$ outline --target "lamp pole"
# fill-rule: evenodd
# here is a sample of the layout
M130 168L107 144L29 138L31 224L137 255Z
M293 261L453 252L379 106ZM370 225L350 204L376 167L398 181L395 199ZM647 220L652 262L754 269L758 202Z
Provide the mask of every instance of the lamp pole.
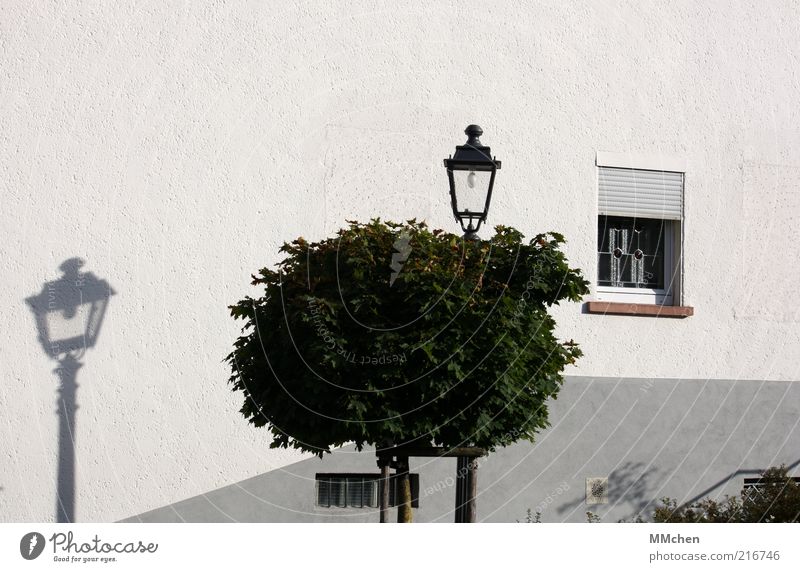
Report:
M479 240L478 231L487 218L491 202L496 173L501 167L501 162L491 155L491 149L480 142L483 131L479 125L471 124L464 130L468 138L465 144L457 147L454 155L444 160L449 182L451 203L454 216L461 226L466 240ZM457 459L455 514L455 522L466 523L476 522L477 471L478 465L476 456L459 455Z
M496 173L501 167L501 162L491 155L491 150L479 140L484 131L477 125L472 124L464 130L468 138L465 144L457 146L454 154L443 161L448 176L451 205L454 217L460 223L466 240L479 240L478 232L488 215ZM486 454L486 450L476 447L464 447L448 448L422 445L398 447L388 443L382 443L376 450L378 466L381 470L380 481L380 523L389 522L389 488L392 482L391 468L395 468L396 498L403 496L407 502L411 500L409 477L409 458L417 456L426 457L457 457L457 466L455 488L455 523L474 523L477 518L476 502L478 458ZM410 507L398 504L398 522L411 522Z

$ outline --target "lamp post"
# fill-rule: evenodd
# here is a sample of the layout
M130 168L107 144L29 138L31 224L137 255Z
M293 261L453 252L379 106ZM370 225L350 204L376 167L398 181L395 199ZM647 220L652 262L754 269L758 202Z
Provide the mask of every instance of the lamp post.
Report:
M95 345L110 297L115 293L105 280L100 280L91 273L79 272L84 260L73 258L62 263L63 277L44 284L41 293L26 300L34 315L40 344L47 355L59 363L55 371L61 382L58 390L59 442L57 484L57 522L75 522L75 420L77 383L76 378L77 371L82 365L79 361L87 349Z
M393 478L398 487L406 487L407 492L404 496L410 502L410 491L408 487L409 457L457 457L457 471L455 483L455 523L471 523L477 520L476 502L478 458L486 455L487 451L478 447L456 447L450 448L431 446L418 443L396 446L390 443L383 443L376 448L377 463L381 470L380 483L380 523L389 522L389 489ZM444 160L449 182L451 203L454 216L461 226L466 240L479 240L477 233L487 217L491 200L496 171L501 168L501 162L492 157L490 147L482 145L479 138L484 132L480 127L473 124L464 129L468 139L464 145L457 146L455 154ZM398 505L398 522L411 522L411 515L406 513ZM392 468L397 469L394 477L390 474ZM396 498L401 496L398 490Z
M454 216L461 226L465 239L477 240L481 225L486 221L491 201L496 172L501 168L501 162L491 155L490 148L482 144L479 138L483 135L483 130L477 125L473 124L464 129L468 139L464 145L457 146L455 154L443 161L448 174L451 203ZM475 498L477 494L477 456L458 455L457 462L455 522L475 522L476 518Z
M455 154L444 160L444 165L447 170L449 182L451 202L454 216L461 226L466 239L478 239L477 233L488 215L496 171L501 168L501 162L492 157L490 148L481 143L479 138L484 132L478 125L472 124L464 130L469 140L463 145L457 146Z

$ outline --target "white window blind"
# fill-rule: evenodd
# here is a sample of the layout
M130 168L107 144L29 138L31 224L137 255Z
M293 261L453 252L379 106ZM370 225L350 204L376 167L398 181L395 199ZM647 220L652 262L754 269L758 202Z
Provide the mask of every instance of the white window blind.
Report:
M668 220L681 220L683 208L683 190L684 174L679 172L659 171L610 167L599 167L599 214Z

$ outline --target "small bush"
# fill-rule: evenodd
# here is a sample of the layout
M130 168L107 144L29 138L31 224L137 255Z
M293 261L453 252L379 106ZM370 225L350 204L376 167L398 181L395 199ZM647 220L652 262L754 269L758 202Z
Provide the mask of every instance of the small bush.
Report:
M721 501L707 498L685 506L678 506L675 499L664 498L654 512L654 522L676 523L735 522L742 523L773 522L777 523L800 522L800 484L796 483L788 474L788 469L783 464L779 467L772 467L761 473L761 482L758 487L742 488L741 497L726 497Z

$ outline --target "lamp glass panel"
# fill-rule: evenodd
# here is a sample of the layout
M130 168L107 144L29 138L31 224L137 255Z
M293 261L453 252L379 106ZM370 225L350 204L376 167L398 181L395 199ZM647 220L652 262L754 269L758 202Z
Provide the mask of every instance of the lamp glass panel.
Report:
M483 213L490 183L492 171L483 171L453 170L453 177L455 188L457 207L458 211L469 211L473 213Z

